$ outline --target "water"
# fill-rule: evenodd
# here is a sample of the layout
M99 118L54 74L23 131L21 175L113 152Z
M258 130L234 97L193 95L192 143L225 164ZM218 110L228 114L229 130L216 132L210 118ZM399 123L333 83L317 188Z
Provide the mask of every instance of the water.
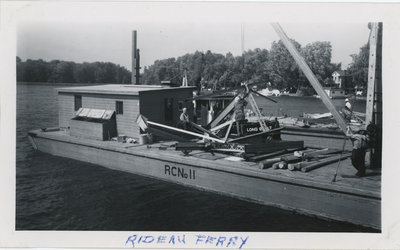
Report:
M200 191L174 184L108 169L99 166L33 151L27 137L27 131L37 128L58 126L57 116L56 93L53 86L17 84L17 120L16 209L16 230L69 230L180 231L249 231L272 232L367 232L372 230L345 223L332 222L302 215L272 207L255 204L211 193ZM261 105L272 113L284 107L289 114L300 113L299 107L307 107L307 112L326 112L320 100L313 98L302 98L280 97L278 105L268 102Z

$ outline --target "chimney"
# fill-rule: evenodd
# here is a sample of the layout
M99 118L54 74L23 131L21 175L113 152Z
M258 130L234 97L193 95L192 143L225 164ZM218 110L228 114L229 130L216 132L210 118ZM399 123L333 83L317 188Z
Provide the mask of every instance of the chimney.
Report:
M140 62L139 49L137 49L137 32L135 29L132 33L132 68L131 73L132 71L131 83L134 85L139 84L140 70Z

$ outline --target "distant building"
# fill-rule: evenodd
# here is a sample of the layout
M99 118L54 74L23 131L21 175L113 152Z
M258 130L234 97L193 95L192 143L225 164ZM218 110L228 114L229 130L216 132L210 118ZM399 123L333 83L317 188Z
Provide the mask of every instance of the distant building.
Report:
M335 85L336 85L335 88L337 88L341 89L346 87L346 83L350 78L350 76L346 74L346 71L340 70L336 71L335 70L332 74L332 78Z
M325 87L324 89L327 94L331 99L340 98L344 98L346 97L345 92L344 90L340 88L330 87Z

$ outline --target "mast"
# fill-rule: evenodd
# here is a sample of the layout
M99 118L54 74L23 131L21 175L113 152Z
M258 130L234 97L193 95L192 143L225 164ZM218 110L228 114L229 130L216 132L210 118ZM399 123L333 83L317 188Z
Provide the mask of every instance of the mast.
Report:
M368 80L367 94L366 113L366 126L371 124L375 125L376 129L375 143L372 145L370 157L371 165L374 167L381 168L382 142L382 69L382 33L383 27L382 23L371 23L369 25L371 32L369 43L369 57Z
M382 125L382 74L381 67L382 39L382 23L373 23L370 25L371 29L371 33L369 43L369 58L368 77L366 111L366 126L372 123L379 127Z

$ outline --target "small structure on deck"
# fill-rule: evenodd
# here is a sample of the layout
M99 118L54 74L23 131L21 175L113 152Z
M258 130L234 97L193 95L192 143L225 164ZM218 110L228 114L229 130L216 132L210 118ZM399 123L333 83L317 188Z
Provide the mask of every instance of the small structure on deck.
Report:
M100 110L112 112L110 119L115 121L115 134L112 130L110 134L123 135L135 138L140 138L140 130L136 123L137 115L142 114L154 121L172 126L175 126L179 120L180 111L186 106L189 114L193 114L193 108L190 101L185 101L192 98L193 87L174 87L155 85L121 85L109 84L105 85L75 87L61 88L57 89L58 93L59 117L59 127L64 128L72 128L74 133L80 136L85 136L85 133L78 132L86 125L90 126L94 124L95 119L99 120L100 118L82 117L78 115L84 110ZM108 136L108 131L106 137L100 136L104 141ZM98 137L104 129L99 129ZM100 122L97 125L109 123Z
M75 117L70 120L70 135L73 136L105 141L103 140L109 140L113 137L117 136L116 127L115 111L113 110L94 109L84 108L80 108L76 113Z

